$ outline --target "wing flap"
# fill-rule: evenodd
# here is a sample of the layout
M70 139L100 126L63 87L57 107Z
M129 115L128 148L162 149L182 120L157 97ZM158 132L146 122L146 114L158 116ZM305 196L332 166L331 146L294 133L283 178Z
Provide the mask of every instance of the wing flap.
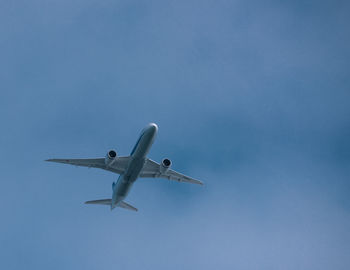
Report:
M48 159L45 161L52 162L67 164L79 166L92 167L103 168L105 165L105 159L103 158L97 158L93 159Z
M161 173L160 170L160 164L150 159L147 159L143 169L140 174L139 177L148 178L162 178L170 180L174 180L174 181L191 183L196 184L203 185L203 182L199 180L190 177L175 171L171 169L167 170L165 173Z
M82 159L49 159L45 161L74 165L77 166L89 167L98 168L114 172L120 174L124 173L128 165L130 158L131 157L117 157L115 163L114 161L112 166L107 166L105 163L105 158Z

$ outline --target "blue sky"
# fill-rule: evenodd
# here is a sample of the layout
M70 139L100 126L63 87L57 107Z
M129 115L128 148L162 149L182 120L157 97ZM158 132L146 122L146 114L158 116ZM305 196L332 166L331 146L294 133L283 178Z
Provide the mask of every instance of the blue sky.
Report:
M0 1L0 119L1 123L0 144L1 184L0 267L6 269L241 269L349 269L350 235L350 159L349 4L345 1L105 1L4 1ZM150 179L139 179L126 201L140 209L137 213L118 209L112 212L108 208L83 205L83 201L111 197L111 184L118 176L99 170L44 163L44 159L56 157L102 157L112 147L121 155L129 154L141 129L149 122L157 122L160 132L149 156L158 161L167 156L173 161L173 168L204 181L205 187Z

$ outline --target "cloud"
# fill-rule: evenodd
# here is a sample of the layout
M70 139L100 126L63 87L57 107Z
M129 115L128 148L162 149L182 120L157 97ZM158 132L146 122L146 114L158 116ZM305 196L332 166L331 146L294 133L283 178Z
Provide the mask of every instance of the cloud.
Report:
M84 268L88 269L118 267L126 269L143 268L261 269L282 268L347 269L349 265L349 198L347 141L349 108L348 79L348 27L347 4L340 2L261 2L223 1L152 2L79 1L44 4L40 1L10 4L5 1L0 9L1 81L0 117L2 128L0 141L3 185L1 191L3 221L0 225L3 258L2 264L8 268ZM109 148L114 148L122 155L128 155L142 127L149 122L156 122L160 126L158 137L150 153L152 159L171 158L175 169L203 180L205 187L142 179L135 184L128 201L140 209L137 214L100 207L86 207L81 203L89 199L98 199L111 196L111 183L116 176L99 170L79 169L43 163L44 159L52 157L82 157L103 156Z

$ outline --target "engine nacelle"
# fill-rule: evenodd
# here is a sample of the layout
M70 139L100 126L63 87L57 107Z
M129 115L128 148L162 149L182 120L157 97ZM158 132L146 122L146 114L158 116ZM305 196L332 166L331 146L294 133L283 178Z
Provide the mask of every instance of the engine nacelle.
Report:
M166 158L164 159L163 159L160 165L160 171L161 173L165 173L171 166L171 160Z
M110 150L106 155L105 160L105 164L108 166L112 165L115 160L117 157L117 152L114 150Z

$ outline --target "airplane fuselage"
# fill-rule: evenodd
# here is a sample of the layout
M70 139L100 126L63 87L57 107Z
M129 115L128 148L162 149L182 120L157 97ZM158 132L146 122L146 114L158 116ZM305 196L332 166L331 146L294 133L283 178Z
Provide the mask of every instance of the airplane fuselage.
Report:
M111 208L112 209L116 207L121 200L122 202L128 194L133 184L138 177L145 163L147 155L153 143L156 136L158 128L156 124L150 124L143 130L130 155L131 158L128 164L127 168L125 172L119 176L117 183L113 186L113 190Z

